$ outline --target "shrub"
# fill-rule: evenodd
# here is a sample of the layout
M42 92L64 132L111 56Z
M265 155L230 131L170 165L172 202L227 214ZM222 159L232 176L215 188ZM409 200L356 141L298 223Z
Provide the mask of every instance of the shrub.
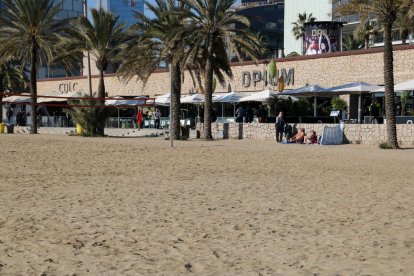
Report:
M331 103L333 111L334 110L343 110L347 108L347 106L348 106L346 101L338 96L334 96L336 97L333 97Z
M379 148L382 149L392 149L392 148L387 142L383 142L379 144Z

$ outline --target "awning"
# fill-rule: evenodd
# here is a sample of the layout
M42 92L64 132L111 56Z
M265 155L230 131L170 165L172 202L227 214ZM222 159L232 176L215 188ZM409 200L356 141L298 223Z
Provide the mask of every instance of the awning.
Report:
M271 97L275 96L286 99L290 98L294 101L297 101L298 99L294 97L289 97L277 92L270 89L267 89L260 92L253 92L250 96L244 97L240 99L240 102L254 101L259 102L264 102L271 98Z
M78 97L82 97L82 92L80 91L76 91L78 92L71 92L63 94L59 92L52 92L44 95L40 95L38 96L43 96L37 99L37 103L56 102L65 102L69 100L71 100L67 98ZM46 97L48 96L51 96L51 98Z

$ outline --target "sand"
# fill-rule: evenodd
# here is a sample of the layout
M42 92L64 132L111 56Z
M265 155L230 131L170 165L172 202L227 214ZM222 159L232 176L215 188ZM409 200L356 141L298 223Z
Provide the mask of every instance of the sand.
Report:
M185 274L202 275L414 275L414 187L413 172L414 150L386 151L374 146L358 145L326 146L282 145L270 142L248 141L223 141L205 142L198 140L176 142L176 148L170 150L169 142L159 138L87 138L58 135L0 135L0 275L181 275Z

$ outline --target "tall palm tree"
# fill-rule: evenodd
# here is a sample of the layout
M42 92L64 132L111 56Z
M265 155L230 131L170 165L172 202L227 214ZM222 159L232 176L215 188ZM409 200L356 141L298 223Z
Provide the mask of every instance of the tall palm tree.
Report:
M385 103L385 107L387 124L387 142L388 146L398 150L399 147L397 137L395 114L395 101L394 84L393 61L392 32L392 28L398 13L404 3L411 0L350 0L346 3L342 3L338 0L335 0L338 4L335 12L342 15L360 14L363 19L367 19L371 16L375 16L384 31L384 52L383 56L384 62Z
M373 36L378 34L380 30L376 22L376 21L365 19L366 20L361 20L361 21L358 25L353 34L354 36L355 37L364 41L364 48L367 49L369 48L370 40Z
M61 46L64 50L64 53L78 54L84 52L89 52L96 61L96 66L99 72L98 97L98 102L101 107L105 104L105 91L104 74L110 64L114 64L120 60L120 52L125 41L124 24L119 22L119 17L102 9L91 9L92 22L82 16L71 21L73 28L68 31L68 37ZM96 135L104 135L105 116L104 115L99 122Z
M20 90L26 87L28 80L26 76L19 66L15 62L12 58L11 60L0 60L0 102L2 102L3 98L5 92L18 92L15 90ZM3 120L3 106L4 105L0 104L0 124Z
M213 75L217 76L219 83L224 84L224 74L232 78L232 74L228 52L235 53L240 61L244 57L248 57L255 60L262 50L261 42L258 36L249 31L250 23L246 17L236 14L236 11L231 7L235 4L236 0L181 0L190 7L188 14L186 30L187 34L191 37L192 46L189 57L197 63L201 56L204 79L205 102L204 111L204 140L213 140L211 129L213 81Z
M304 24L308 22L313 22L317 19L310 13L309 15L305 12L302 14L298 14L298 19L296 22L292 22L293 28L292 27L292 32L295 37L296 40L302 40L302 43L305 35Z
M56 54L57 46L61 39L62 32L67 29L67 22L55 19L60 9L60 5L55 5L53 0L2 0L5 5L5 9L0 18L0 57L15 58L20 62L22 66L30 65L30 92L32 97L31 102L31 124L30 133L33 134L37 133L37 70L41 62L50 63Z
M136 11L135 15L137 22L131 26L130 31L132 36L130 40L126 45L122 52L122 57L123 61L118 72L127 81L137 75L145 84L149 77L162 63L170 65L170 72L171 76L170 83L171 90L172 114L171 122L172 128L172 134L174 139L180 139L180 107L181 85L182 71L185 67L185 49L188 44L181 30L185 24L183 11L185 11L185 7L182 2L178 2L175 0L156 0L154 5L144 0L145 4L154 16L150 18Z

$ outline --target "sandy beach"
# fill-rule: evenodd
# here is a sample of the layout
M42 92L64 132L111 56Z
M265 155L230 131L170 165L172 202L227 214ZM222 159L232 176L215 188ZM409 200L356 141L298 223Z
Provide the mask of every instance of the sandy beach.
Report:
M177 142L173 150L163 138L87 138L58 135L38 135L17 134L0 136L0 275L268 275L414 275L414 174L412 169L414 149L395 151L380 150L377 146L355 145L327 146L281 145L271 142L225 140L210 142L195 140Z

